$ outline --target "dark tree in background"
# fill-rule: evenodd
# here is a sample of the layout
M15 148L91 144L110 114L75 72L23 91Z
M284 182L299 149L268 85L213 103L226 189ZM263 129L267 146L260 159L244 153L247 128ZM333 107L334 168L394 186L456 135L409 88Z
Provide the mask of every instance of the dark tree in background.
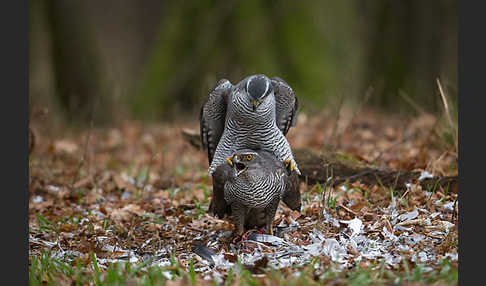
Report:
M372 1L360 1L358 5L364 28L365 43L368 43L366 56L367 68L364 72L363 85L374 85L377 91L375 96L370 101L376 105L388 108L400 106L395 103L403 93L421 105L424 110L433 111L438 109L440 102L437 89L436 78L440 78L443 83L454 91L457 96L457 32L457 2L449 0L439 1L402 0L395 1L376 0Z
M142 69L146 55L151 48L153 38L158 28L163 5L160 1L148 1L144 3L128 0L112 0L96 1L92 0L72 1L47 0L30 2L30 24L29 43L30 47L29 82L29 92L31 108L47 107L56 116L75 124L88 124L92 118L97 124L109 122L124 117L128 97L135 96L132 89Z
M357 93L359 74L361 70L360 47L347 40L358 34L355 15L354 2L327 2L267 1L250 0L246 1L216 1L172 2L167 4L156 43L146 63L146 68L140 82L140 97L133 97L134 113L149 116L154 113L177 114L184 112L196 112L208 91L220 78L224 77L235 83L250 74L263 73L269 76L278 76L286 80L297 92L304 105L308 102L322 106L327 99L335 95L355 97Z
M90 120L91 114L95 103L105 105L100 83L99 64L93 41L92 34L84 23L85 19L80 11L84 8L79 1L54 1L50 0L45 2L45 6L47 18L47 22L50 35L55 86L55 95L67 120L72 121L78 119L85 122ZM108 113L100 112L95 115L105 115Z
M457 0L422 1L418 0L328 1L231 1L215 0L193 1L131 1L127 0L85 1L70 1L50 0L31 3L30 62L30 95L32 104L42 105L57 104L66 119L87 122L91 108L95 106L95 121L117 120L127 114L136 118L157 119L187 115L196 120L198 110L209 89L221 78L225 77L235 83L250 74L259 73L282 77L296 90L304 110L313 107L318 110L329 106L332 101L359 102L371 86L373 91L367 104L386 110L409 112L418 109L434 112L442 109L435 78L440 79L453 103L457 105Z

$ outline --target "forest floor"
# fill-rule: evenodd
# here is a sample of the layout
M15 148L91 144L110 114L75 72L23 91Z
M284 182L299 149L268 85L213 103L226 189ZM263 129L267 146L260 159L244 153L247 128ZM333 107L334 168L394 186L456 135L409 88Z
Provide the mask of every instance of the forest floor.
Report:
M383 186L347 182L335 187L319 184L307 185L301 180L300 187L303 203L301 212L291 211L281 203L274 221L275 237L251 232L246 240L234 244L231 239L232 223L206 215L212 188L206 153L191 146L182 136L182 129L199 130L198 122L147 124L128 120L115 127L99 128L95 125L82 131L63 129L54 131L40 120L30 120L36 143L30 158L29 227L29 269L31 285L189 285L241 285L287 285L458 285L458 213L457 188L435 188L424 191L417 182L411 182L404 193ZM445 118L424 113L417 116L390 116L371 111L362 111L357 114L343 112L339 117L324 112L311 118L300 113L297 126L289 131L288 140L293 148L327 149L365 163L397 170L419 170L425 177L458 175L457 144Z

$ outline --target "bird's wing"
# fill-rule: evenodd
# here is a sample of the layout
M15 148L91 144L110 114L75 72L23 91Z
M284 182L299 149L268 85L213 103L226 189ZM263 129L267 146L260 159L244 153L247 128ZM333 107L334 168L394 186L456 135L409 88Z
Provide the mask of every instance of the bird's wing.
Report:
M231 215L231 207L226 202L224 198L224 187L227 180L229 176L229 172L231 172L231 167L226 164L222 164L217 168L213 174L213 194L208 210L208 214L212 216L216 216L222 219L226 215Z
M285 188L284 193L282 197L282 200L290 209L300 211L301 209L301 195L299 189L299 185L298 176L297 174L294 170L290 175L286 175L284 176Z
M267 170L282 175L284 183L284 190L282 196L282 201L291 209L300 211L301 207L301 196L299 188L299 180L298 175L294 170L290 172L285 166L284 162L280 161L272 154L268 152L264 151L259 153L263 160L263 167Z
M295 93L292 89L285 81L277 77L270 79L274 89L276 104L276 122L278 127L285 136L290 128L290 127L294 127L296 124L298 108L298 100Z
M211 164L216 148L224 131L226 112L228 98L233 87L233 85L226 79L222 79L217 84L210 92L208 97L204 104L202 105L200 113L200 131L201 141L203 149L207 149L209 165Z

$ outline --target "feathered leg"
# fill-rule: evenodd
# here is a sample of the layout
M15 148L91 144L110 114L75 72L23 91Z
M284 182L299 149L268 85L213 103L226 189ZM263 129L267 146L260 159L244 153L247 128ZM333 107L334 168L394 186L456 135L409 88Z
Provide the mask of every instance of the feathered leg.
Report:
M241 236L244 232L245 218L247 213L247 209L244 205L237 203L232 203L231 206L231 210L235 227L235 234Z
M276 211L277 210L280 199L278 196L277 198L270 202L265 209L265 224L266 230L268 234L273 235L273 230L272 226Z

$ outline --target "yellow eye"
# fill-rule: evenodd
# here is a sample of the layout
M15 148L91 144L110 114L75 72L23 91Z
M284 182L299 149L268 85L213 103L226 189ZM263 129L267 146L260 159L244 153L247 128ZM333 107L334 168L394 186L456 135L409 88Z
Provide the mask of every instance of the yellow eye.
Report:
M246 157L247 160L250 161L252 160L253 156L250 154L249 153Z

